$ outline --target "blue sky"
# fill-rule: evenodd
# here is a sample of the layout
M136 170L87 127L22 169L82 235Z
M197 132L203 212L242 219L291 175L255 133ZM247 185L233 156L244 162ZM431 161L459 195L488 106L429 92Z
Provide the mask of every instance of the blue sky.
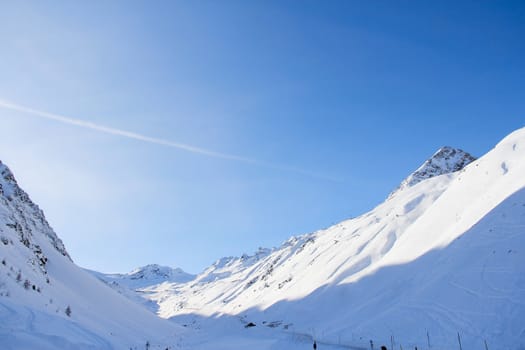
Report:
M0 12L0 113L0 159L11 167L21 185L39 205L79 265L107 272L123 272L148 263L159 263L198 272L220 257L254 252L258 247L276 246L292 235L310 232L361 214L380 203L399 182L442 145L456 146L480 157L508 133L525 125L525 5L520 1L114 1L19 1L4 3ZM42 112L103 126L117 132L111 133L44 118ZM162 140L243 159L230 159L155 143L149 139ZM6 102L38 111L33 113L6 107ZM146 140L122 136L123 131L151 138Z

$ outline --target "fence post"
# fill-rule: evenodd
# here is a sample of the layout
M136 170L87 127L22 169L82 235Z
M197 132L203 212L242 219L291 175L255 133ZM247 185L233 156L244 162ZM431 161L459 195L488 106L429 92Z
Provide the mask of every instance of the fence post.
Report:
M430 339L428 329L427 331L427 340L428 348L432 347L431 346L430 343Z
M459 345L459 349L462 350L462 347L461 340L459 332L457 334Z
M488 347L487 342L488 341L484 340L485 348L485 350L488 350Z

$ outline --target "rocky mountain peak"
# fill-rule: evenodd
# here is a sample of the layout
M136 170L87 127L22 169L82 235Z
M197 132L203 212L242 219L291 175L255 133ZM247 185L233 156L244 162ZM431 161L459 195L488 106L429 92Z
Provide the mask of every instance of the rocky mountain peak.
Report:
M401 182L398 188L390 194L389 198L406 188L411 187L424 180L437 176L455 172L461 170L466 166L477 159L470 154L460 149L447 146L443 146L428 159L414 172Z

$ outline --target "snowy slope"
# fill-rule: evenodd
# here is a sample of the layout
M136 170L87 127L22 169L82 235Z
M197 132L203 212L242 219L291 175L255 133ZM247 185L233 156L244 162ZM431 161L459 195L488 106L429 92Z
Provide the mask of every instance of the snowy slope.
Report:
M175 345L183 329L171 322L160 319L152 313L123 297L72 262L62 243L46 221L42 212L17 184L12 173L5 165L0 163L0 342L2 349L111 349L116 348L127 349L133 346L143 346L148 341L155 346Z
M134 302L142 305L154 313L158 312L158 303L149 299L150 290L149 286L157 286L163 283L185 283L195 279L196 276L185 272L179 268L172 268L155 264L151 264L146 266L140 267L128 273L122 274L107 274L86 269L86 271L105 283L110 287L116 291Z
M148 297L159 304L159 316L177 319L242 316L244 320L318 338L327 343L338 343L367 348L371 339L376 344L428 347L428 343L437 348L458 347L458 331L464 348L484 348L485 339L491 349L525 349L525 173L525 129L520 129L504 139L491 151L476 161L466 153L448 148L442 149L413 174L383 203L368 213L321 231L292 238L276 249L262 251L251 257L221 259L188 283L166 283L150 287Z
M121 285L131 289L139 289L153 285L160 284L165 282L180 283L184 283L193 280L196 276L185 272L179 268L173 268L165 266L161 266L156 264L151 264L135 269L129 273L121 274L106 274L94 271L88 271L106 283L112 285Z

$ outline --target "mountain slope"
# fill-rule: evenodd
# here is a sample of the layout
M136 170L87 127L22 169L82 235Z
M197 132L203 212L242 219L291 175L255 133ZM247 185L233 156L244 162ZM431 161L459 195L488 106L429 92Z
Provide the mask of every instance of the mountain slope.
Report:
M420 178L402 186L382 204L362 216L314 233L291 238L280 247L252 257L222 259L188 283L167 283L151 287L148 297L159 304L159 315L167 318L223 316L241 316L245 319L308 334L332 343L343 340L347 345L369 347L369 340L389 344L392 336L404 347L426 344L429 340L440 348L457 346L457 332L461 333L463 346L481 348L485 339L492 349L525 349L525 280L525 194L525 129L520 129L507 137L486 155L464 167L472 159L464 153L456 162L444 162L444 169L433 168L431 176L413 174L409 179Z
M17 184L12 173L5 165L0 163L0 339L2 349L101 349L128 348L132 346L142 346L148 341L152 344L167 346L176 343L176 335L184 333L182 328L170 322L160 319L150 312L118 294L72 262L62 243L47 222L42 212Z
M127 274L105 274L94 271L88 271L98 278L110 285L120 285L130 289L138 289L165 282L180 283L184 283L193 280L196 276L185 272L179 268L174 269L170 267L157 265L158 264L150 264L136 269Z
M193 280L196 276L185 272L179 268L174 269L172 268L155 264L151 264L146 266L138 268L126 274L107 274L85 269L86 271L100 280L116 291L134 302L142 305L154 313L158 312L158 304L147 297L150 291L149 287L160 285L164 283L185 283Z

